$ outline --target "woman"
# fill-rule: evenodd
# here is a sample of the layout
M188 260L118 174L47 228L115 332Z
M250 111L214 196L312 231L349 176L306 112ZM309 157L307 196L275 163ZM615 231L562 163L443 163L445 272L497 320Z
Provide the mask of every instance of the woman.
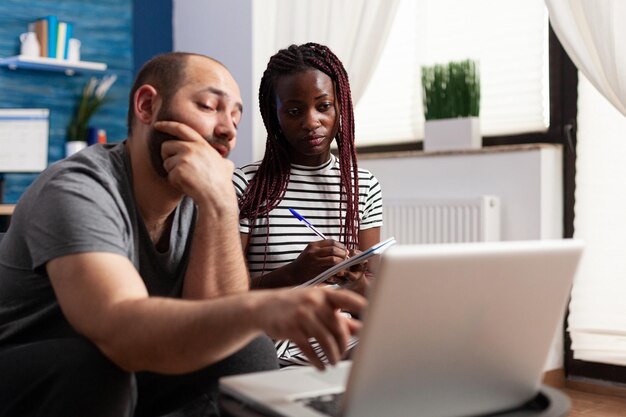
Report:
M347 74L341 62L329 48L318 44L309 43L281 50L271 58L262 78L259 93L259 103L267 134L266 150L263 160L240 168L235 173L234 180L239 197L242 241L246 251L253 288L290 286L302 283L346 258L350 250L366 249L379 241L382 222L382 197L379 182L368 170L358 169L354 140L354 116ZM297 210L329 239L321 240L289 212L289 207ZM331 154L331 144L336 139L338 156Z
M292 45L272 56L262 78L259 91L259 105L267 133L266 151L263 160L235 170L234 180L240 204L240 230L253 288L268 288L299 285L347 258L353 252L366 249L379 241L382 222L382 197L379 182L369 171L358 168L355 147L353 107L347 74L341 62L328 47L313 43L308 43L300 46ZM354 280L348 285L363 294L367 285L362 273L346 273L342 279ZM288 208L294 208L327 237L323 240L291 214ZM337 145L337 157L330 152L333 140Z

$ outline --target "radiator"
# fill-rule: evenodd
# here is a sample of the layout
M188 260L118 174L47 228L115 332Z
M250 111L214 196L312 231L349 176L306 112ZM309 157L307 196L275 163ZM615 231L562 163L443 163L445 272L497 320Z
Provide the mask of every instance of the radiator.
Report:
M492 241L500 240L500 201L498 197L486 195L472 198L420 199L383 199L383 225L381 233L383 239L393 236L400 244L441 243L450 243Z

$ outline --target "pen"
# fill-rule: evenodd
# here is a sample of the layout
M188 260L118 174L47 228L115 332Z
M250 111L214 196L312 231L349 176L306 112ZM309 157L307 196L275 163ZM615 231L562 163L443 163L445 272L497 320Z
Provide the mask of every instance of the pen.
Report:
M323 239L327 239L325 235L315 228L311 223L295 210L289 207L289 211L299 220L305 223L306 226L310 228L313 232L321 238Z

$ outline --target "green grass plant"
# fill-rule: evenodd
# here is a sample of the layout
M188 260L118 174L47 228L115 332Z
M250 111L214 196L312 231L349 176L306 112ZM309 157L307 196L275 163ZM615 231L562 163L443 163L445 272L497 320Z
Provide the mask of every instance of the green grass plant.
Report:
M468 59L463 61L453 61L446 64L436 64L432 66L422 66L423 103L425 119L430 120L464 117L478 117L480 105L480 81L479 66L476 61Z

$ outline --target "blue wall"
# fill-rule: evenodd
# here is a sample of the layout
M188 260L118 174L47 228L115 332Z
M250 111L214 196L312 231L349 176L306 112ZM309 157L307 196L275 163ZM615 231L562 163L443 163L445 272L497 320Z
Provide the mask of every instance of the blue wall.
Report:
M134 37L134 64L135 74L145 62L159 53L168 52L173 50L172 32L172 0L135 0L133 13Z
M0 0L0 57L7 57L19 54L19 34L25 32L29 22L46 15L55 15L60 19L74 24L74 37L82 41L81 55L84 61L105 62L108 66L107 72L117 73L118 79L107 96L110 100L93 117L92 124L107 131L109 142L123 140L126 135L127 96L134 74L133 47L133 1L128 0ZM0 67L0 108L35 108L44 107L50 109L49 154L49 164L64 157L67 126L85 84L92 75L100 77L104 74L81 74L67 77L64 73L29 70L12 70ZM5 174L4 179L4 193L2 201L8 203L16 202L23 191L35 178L35 174Z

